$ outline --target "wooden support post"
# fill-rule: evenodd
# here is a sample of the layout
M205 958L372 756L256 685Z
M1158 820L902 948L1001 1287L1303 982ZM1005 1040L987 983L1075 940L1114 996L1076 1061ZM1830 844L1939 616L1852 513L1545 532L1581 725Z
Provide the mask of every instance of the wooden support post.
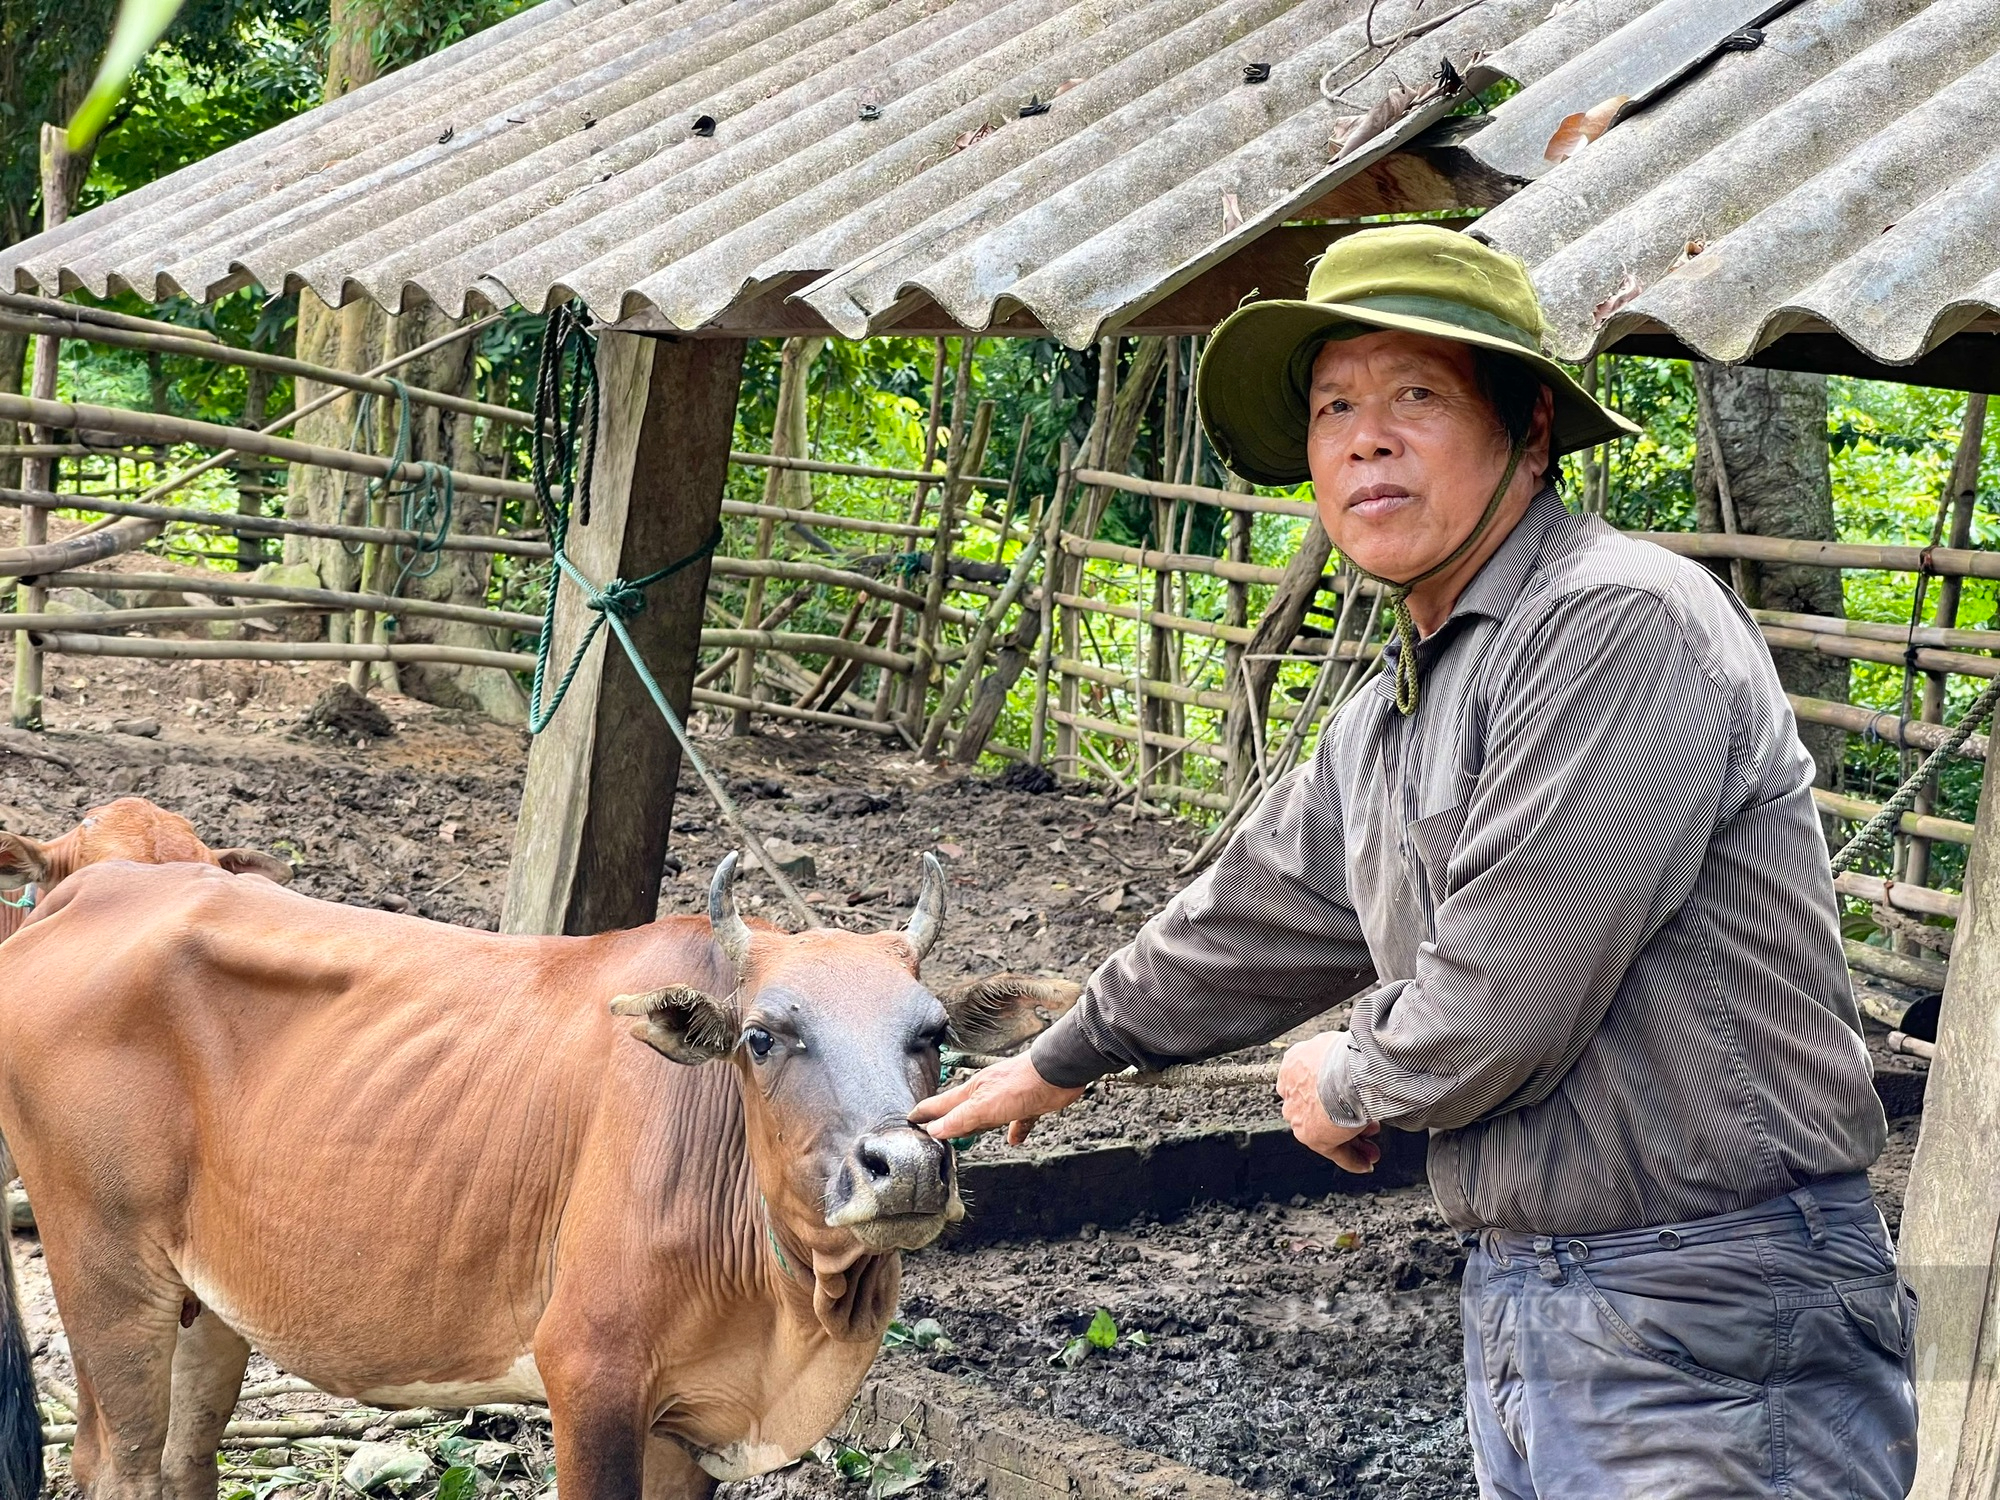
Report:
M530 752L502 922L504 931L579 934L637 925L654 919L681 761L681 750L609 631L604 631L576 676L567 701ZM607 332L599 338L600 406L597 463L590 524L572 527L568 553L585 576L601 584L616 576L636 577L695 552L707 541L719 518L744 351L740 340L673 340ZM690 706L709 568L704 560L649 588L646 607L630 624L635 642L677 713ZM551 660L565 662L587 621L573 586L564 586Z
M1918 1472L1912 1500L1983 1500L1994 1493L1994 1474L2000 1470L2000 1175L1993 1171L1994 1144L2000 1140L2000 1028L1992 998L2000 991L2000 757L1988 758L1964 886L1964 901L1939 1020L1936 1057L1926 1086L1923 1123L1905 1202L1898 1257L1903 1273L1922 1300L1914 1360L1921 1416Z

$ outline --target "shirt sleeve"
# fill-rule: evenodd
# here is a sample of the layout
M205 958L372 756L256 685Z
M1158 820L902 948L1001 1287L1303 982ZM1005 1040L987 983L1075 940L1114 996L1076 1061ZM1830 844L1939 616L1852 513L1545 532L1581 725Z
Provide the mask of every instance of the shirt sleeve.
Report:
M1038 1039L1031 1054L1036 1068L1048 1082L1072 1088L1128 1066L1148 1070L1265 1041L1355 992L1374 977L1359 921L1348 894L1338 789L1326 761L1334 734L1327 733L1312 760L1282 779L1212 865L1096 971L1076 1006Z
M1540 1102L1551 1094L1594 1035L1636 956L1688 899L1716 829L1731 765L1732 728L1727 695L1701 663L1667 604L1644 590L1604 586L1566 597L1543 617L1534 648L1493 692L1485 733L1486 756L1449 862L1430 941L1420 947L1415 976L1383 985L1356 1002L1345 1044L1330 1050L1319 1081L1322 1100L1335 1120L1371 1119L1407 1129L1450 1129Z

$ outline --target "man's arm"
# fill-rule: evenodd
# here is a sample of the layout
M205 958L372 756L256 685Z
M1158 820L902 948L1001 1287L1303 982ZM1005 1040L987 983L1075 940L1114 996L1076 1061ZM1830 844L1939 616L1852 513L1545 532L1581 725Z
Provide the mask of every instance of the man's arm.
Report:
M1551 1094L1598 1028L1633 959L1688 898L1716 828L1731 764L1731 719L1724 692L1702 667L1666 604L1639 590L1603 587L1566 599L1548 618L1542 648L1528 651L1509 681L1496 684L1485 761L1449 866L1445 893L1412 978L1383 985L1357 1002L1345 1043L1330 1049L1319 1078L1321 1100L1333 1121L1375 1120L1409 1129L1449 1129L1539 1102Z
M1338 790L1327 764L1331 729L1311 762L1280 781L1251 820L1230 840L1216 864L1171 901L1134 940L1100 966L1077 1005L1037 1040L1031 1054L1037 1072L1051 1084L1072 1088L1131 1065L1146 1070L1267 1040L1353 993L1372 978L1373 971L1347 888Z

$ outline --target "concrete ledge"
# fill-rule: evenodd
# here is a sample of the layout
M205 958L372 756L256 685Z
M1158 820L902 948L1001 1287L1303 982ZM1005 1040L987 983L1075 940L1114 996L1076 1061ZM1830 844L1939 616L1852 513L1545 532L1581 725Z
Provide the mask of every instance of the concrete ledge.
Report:
M1267 1199L1376 1191L1424 1182L1426 1137L1398 1131L1383 1132L1383 1157L1372 1174L1351 1174L1298 1144L1282 1122L1109 1147L1016 1152L1006 1157L959 1161L960 1183L969 1212L950 1242L968 1244L1073 1234L1085 1224L1119 1225L1148 1214L1164 1218L1181 1215L1200 1202L1247 1204Z
M855 1428L860 1445L876 1452L890 1447L901 1432L925 1459L951 1461L960 1477L984 1479L989 1500L1209 1500L1249 1500L1249 1492L1234 1483L1122 1443L1080 1425L1023 1408L989 1390L957 1377L925 1372L872 1375L856 1401Z

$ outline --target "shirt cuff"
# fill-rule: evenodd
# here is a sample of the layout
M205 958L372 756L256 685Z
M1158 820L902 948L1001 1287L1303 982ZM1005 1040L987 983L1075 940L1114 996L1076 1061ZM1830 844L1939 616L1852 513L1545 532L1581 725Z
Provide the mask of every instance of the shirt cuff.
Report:
M1072 1007L1035 1040L1029 1055L1038 1074L1049 1084L1065 1088L1081 1087L1105 1075L1122 1070L1124 1063L1100 1052L1085 1035L1079 1021L1079 1010Z
M1360 1103L1352 1075L1359 1058L1346 1033L1341 1032L1323 1061L1317 1085L1320 1102L1332 1123L1343 1128L1357 1128L1370 1122Z

